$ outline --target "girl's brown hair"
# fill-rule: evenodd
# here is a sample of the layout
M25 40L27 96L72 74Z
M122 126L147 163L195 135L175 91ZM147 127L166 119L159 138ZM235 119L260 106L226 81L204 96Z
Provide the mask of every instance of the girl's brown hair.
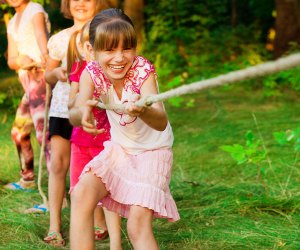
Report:
M67 53L67 74L69 75L74 74L81 68L82 64L82 62L84 59L80 53L78 49L78 35L79 37L79 41L82 45L87 41L89 41L89 32L90 22L92 21L88 21L82 28L83 29L74 32L70 38ZM79 62L78 66L77 67L74 71L72 71L72 67L75 62Z
M92 44L94 51L101 50L108 50L114 48L118 46L120 39L123 43L123 48L136 48L137 44L137 39L133 24L131 20L122 10L118 9L111 8L102 11L95 16L91 22L90 27L90 31L89 35L90 39L90 43Z
M73 16L71 15L70 8L70 1L72 0L62 0L60 10L64 17L68 19L73 19ZM96 2L96 6L94 14L95 14L102 10L110 7L111 5L110 1L108 0L95 0Z

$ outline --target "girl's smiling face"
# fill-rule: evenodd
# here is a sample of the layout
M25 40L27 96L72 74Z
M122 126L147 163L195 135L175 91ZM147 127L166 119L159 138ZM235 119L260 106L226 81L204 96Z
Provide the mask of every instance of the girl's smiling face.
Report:
M90 19L94 16L97 3L96 4L96 0L70 0L70 12L73 17L74 20L81 21L85 22L86 21Z
M21 6L26 4L29 0L6 0L6 3L9 5L14 8L17 8L21 7Z
M100 50L95 53L96 59L99 63L103 70L105 74L111 82L112 84L123 83L123 82L128 71L131 67L133 63L134 59L136 55L136 49L134 48L124 48L121 38L117 47L105 50Z

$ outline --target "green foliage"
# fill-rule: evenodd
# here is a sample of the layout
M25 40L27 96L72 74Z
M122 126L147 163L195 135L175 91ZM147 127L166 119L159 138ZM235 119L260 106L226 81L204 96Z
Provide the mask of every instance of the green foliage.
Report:
M299 116L300 103L298 93L290 92L276 99L264 98L260 91L245 91L239 86L235 85L225 91L221 88L200 92L190 98L196 102L193 108L182 107L176 108L166 104L166 108L174 133L174 160L170 188L180 213L181 221L174 223L169 223L163 219L153 220L153 231L161 250L169 250L178 249L182 250L201 249L209 250L226 249L252 250L257 249L300 249L299 232L300 207L299 186L300 175L299 164L294 164L294 155L289 148L275 144L269 131L280 131L287 127L297 127L300 121ZM26 209L42 201L36 189L32 192L18 192L8 191L2 188L5 183L19 179L19 163L15 147L11 139L10 130L15 114L4 115L8 109L3 109L0 113L1 128L0 137L2 144L0 148L0 205L0 224L1 230L0 249L57 249L45 244L42 239L47 234L49 225L49 214L33 215L22 213ZM251 114L254 110L264 142L268 149L268 155L272 157L272 167L266 168L264 175L271 194L266 196L262 187L252 176L256 173L255 168L234 164L218 147L223 144L232 145L238 143L244 146L243 134L254 125ZM70 209L63 209L62 214L62 227L61 231L66 238L67 246L61 249L69 249L69 223ZM132 249L126 233L126 220L122 222L122 249ZM109 239L102 242L95 242L95 249L109 250ZM41 187L46 193L48 175L44 165ZM38 144L34 143L35 155L35 172L37 177L39 150ZM19 87L18 83L10 80L8 84L14 89ZM1 83L5 82L2 76ZM65 193L68 195L68 186Z
M291 130L275 132L274 131L273 135L276 141L281 145L293 145L294 150L299 153L300 149L300 128L296 128L295 130Z
M9 71L10 72L6 72L0 73L1 84L0 87L0 108L4 109L8 109L10 111L14 111L17 107L19 105L20 101L21 98L24 93L24 91L21 85L22 84L19 84L17 76L15 72Z
M266 157L266 153L264 149L262 149L260 140L254 138L252 131L248 131L245 136L246 138L246 142L245 146L238 144L228 145L224 145L220 147L223 151L228 152L231 156L238 164L247 163L252 163L256 165L260 164Z
M8 96L4 93L0 93L0 105L4 103L4 102L7 97Z
M260 179L263 186L265 190L265 193L268 194L268 190L263 177L263 173L265 172L265 168L262 167L262 163L266 158L266 151L262 148L260 140L254 138L252 131L247 131L246 136L245 134L246 140L246 144L247 145L243 146L239 144L228 145L224 145L219 148L223 150L223 151L228 152L231 156L238 164L243 164L243 163L256 165L258 174L257 173L257 178Z
M266 77L262 79L262 83L265 90L265 93L269 96L278 96L282 94L282 90L286 88L292 89L298 91L300 91L300 72L299 68L293 68L295 69L285 70L287 71L282 71L273 75Z

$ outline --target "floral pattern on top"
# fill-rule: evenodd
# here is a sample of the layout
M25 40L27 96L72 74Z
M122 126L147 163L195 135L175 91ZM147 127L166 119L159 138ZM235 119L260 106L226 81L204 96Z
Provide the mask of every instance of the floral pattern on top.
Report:
M124 104L128 102L132 94L140 94L140 90L143 84L152 72L156 75L155 69L153 65L146 59L140 56L136 56L132 65L125 77L121 103ZM94 96L99 99L103 95L109 96L109 92L114 91L113 87L111 83L104 73L100 65L95 61L87 63L86 68L91 76L93 82L95 87ZM120 116L119 124L122 126L132 123L137 119L137 117L133 117L116 110L113 111ZM110 104L115 102L111 96L108 101Z
M105 76L103 71L100 65L95 61L91 61L93 62L89 62L86 67L91 76L93 82L95 86L95 90L94 95L96 98L100 98L101 95L104 95L108 93L108 89L111 88L111 84L112 85L106 76Z
M135 93L140 94L140 89L145 80L148 78L150 73L153 72L156 76L156 73L153 65L146 59L142 57L139 56L135 58L135 59L132 66L126 75L124 85L125 91L129 92L127 91L130 89L132 93Z

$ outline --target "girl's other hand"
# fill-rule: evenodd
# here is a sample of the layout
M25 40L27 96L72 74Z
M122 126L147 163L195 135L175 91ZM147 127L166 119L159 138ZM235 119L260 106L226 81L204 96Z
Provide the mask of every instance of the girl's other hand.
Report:
M33 63L34 62L29 56L25 55L19 55L16 59L16 61L17 65L21 68L25 67Z
M49 55L48 54L44 54L40 56L41 60L41 68L46 68L48 57L49 59Z
M56 79L63 82L67 82L68 78L67 74L66 69L65 67L58 67L54 69L56 78L58 78Z
M97 129L95 124L96 122L93 115L92 110L93 108L97 106L98 101L94 100L89 100L85 103L87 104L82 108L82 118L81 122L82 124L83 130L91 134L96 135L100 134L106 131L104 130L106 129Z

